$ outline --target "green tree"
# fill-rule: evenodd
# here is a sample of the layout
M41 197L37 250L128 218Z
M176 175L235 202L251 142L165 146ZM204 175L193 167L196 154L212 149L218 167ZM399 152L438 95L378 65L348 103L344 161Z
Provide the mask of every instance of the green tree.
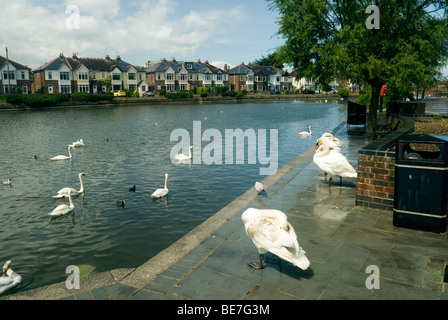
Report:
M284 65L279 58L277 52L274 52L270 53L266 56L262 56L262 58L258 59L256 59L253 63L253 65L258 66L268 66L275 67L279 69L283 69L284 67Z
M293 65L294 70L305 77L317 79L319 84L329 83L333 78L356 80L371 87L371 95L367 127L367 134L372 134L375 127L381 87L385 84L396 89L398 95L408 92L410 87L418 81L427 79L446 63L448 56L448 17L447 12L448 0L356 0L268 0L271 10L278 11L279 34L285 39L285 44L277 50L283 62ZM378 11L366 10L372 3Z

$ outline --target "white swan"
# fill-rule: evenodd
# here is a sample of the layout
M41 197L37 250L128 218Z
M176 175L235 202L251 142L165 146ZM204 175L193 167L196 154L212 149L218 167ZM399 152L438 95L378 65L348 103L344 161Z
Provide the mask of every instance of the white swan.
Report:
M157 189L152 195L153 198L161 198L169 194L169 189L167 187L168 173L165 173L165 183L164 188Z
M339 176L342 184L342 177L355 178L357 177L357 173L355 169L350 164L345 156L341 154L338 150L331 149L328 141L324 138L320 138L317 140L315 154L313 158L313 161L319 169L328 174L329 178L329 185L332 181L332 177Z
M309 126L309 131L310 132L304 131L297 133L301 136L311 136L312 134L311 128L313 127Z
M3 274L1 278L0 276L0 295L10 290L18 285L22 281L22 277L11 269L10 264L11 266L11 261L7 261L3 267Z
M67 160L72 158L72 155L70 151L71 150L71 146L68 146L68 150L69 156L61 155L51 158L52 161Z
M1 182L3 183L1 184L6 185L11 185L11 179L9 179Z
M327 132L322 135L321 138L326 138L329 143L330 149L341 150L340 147L344 145L344 143L333 135L333 134Z
M248 208L242 215L242 219L247 234L252 240L259 252L259 262L252 262L248 264L252 267L261 269L264 268L263 259L263 254L269 251L282 259L290 262L294 265L304 270L308 269L310 263L305 254L306 252L299 246L296 234L292 226L287 220L287 216L282 212L278 210L263 210Z
M181 161L190 160L192 157L192 151L194 148L195 147L191 146L189 148L189 154L188 156L183 154L176 154L174 158L175 161Z
M72 143L72 144L68 146L71 146L73 148L80 147L85 145L83 139L81 139L77 141Z
M258 193L265 192L265 189L263 184L259 182L256 182L255 184L255 188L257 192Z
M69 213L73 211L74 209L74 205L71 194L71 190L69 190L68 194L70 205L63 204L58 206L50 213L49 214L50 216L55 217L61 216Z
M76 196L80 194L85 192L84 187L84 185L82 177L86 175L84 173L80 173L79 175L80 185L80 190L77 190L69 187L63 188L59 190L57 195L52 197L55 198L61 198L68 197L69 191L71 191L71 195L74 196Z

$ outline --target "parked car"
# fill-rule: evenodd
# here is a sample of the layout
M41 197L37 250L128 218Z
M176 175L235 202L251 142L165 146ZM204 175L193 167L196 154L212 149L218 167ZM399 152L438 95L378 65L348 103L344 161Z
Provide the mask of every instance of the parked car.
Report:
M114 92L114 97L126 97L126 92L123 90L118 90Z
M142 96L145 97L153 97L155 96L154 92L150 91L146 91L142 93Z
M280 91L278 90L273 89L275 90L271 90L271 94L280 94Z
M305 89L304 91L303 89L303 94L315 94L315 91L310 89Z

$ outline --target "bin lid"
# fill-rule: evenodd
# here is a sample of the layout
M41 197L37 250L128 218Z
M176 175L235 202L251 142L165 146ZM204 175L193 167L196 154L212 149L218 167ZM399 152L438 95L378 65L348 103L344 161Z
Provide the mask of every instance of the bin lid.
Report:
M431 143L439 143L437 144L444 143L448 143L448 136L437 135L427 134L417 134L413 135L408 135L402 136L399 140L399 142L409 142L426 143L430 144Z

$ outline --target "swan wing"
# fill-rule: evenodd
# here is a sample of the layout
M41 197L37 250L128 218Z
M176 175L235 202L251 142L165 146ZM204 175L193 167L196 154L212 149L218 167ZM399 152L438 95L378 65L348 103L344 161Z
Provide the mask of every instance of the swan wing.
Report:
M68 197L69 192L71 191L72 196L77 195L79 192L76 190L72 188L67 187L58 191L58 193L55 197L54 195L53 198L59 198Z
M356 175L356 171L353 167L348 161L346 157L337 151L332 149L328 155L320 157L317 153L313 159L314 163L322 170L332 176L339 175L350 177Z
M68 213L72 211L73 209L73 207L72 206L64 205L65 204L57 206L51 213L48 214L51 216L60 216Z
M169 192L169 190L167 189L163 189L164 188L160 189L157 189L152 195L153 198L160 198L166 196Z

